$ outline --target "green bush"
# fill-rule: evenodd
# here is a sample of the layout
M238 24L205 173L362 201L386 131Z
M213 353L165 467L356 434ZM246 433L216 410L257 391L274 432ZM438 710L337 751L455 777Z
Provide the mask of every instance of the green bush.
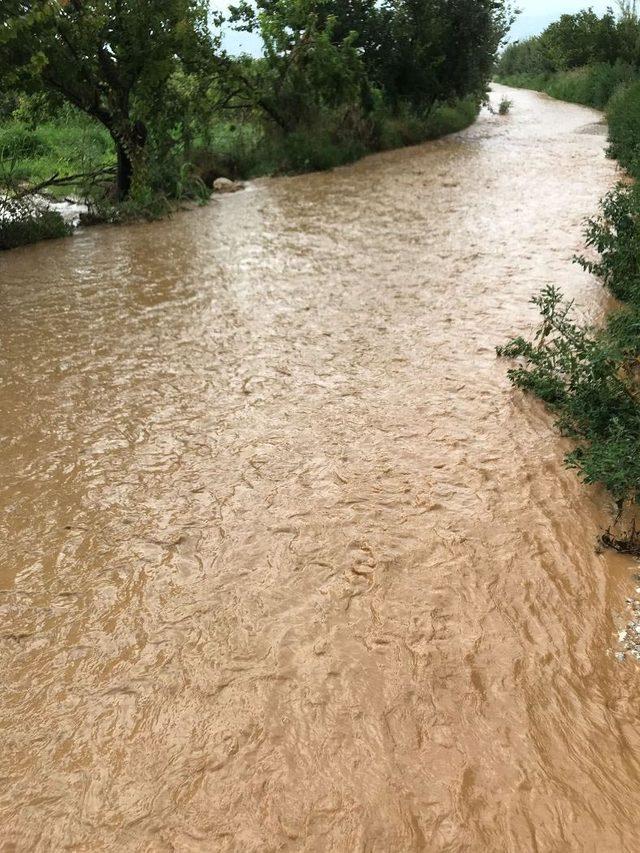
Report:
M0 250L5 250L47 239L51 239L66 236L72 231L59 213L50 210L33 208L16 202L9 202L5 200L0 207Z
M464 99L457 102L437 106L425 122L423 139L433 139L444 135L458 132L467 127L476 120L480 105L473 99Z
M515 385L540 397L556 413L558 425L562 432L576 441L576 447L567 455L567 465L577 469L584 482L603 485L617 502L619 517L625 505L637 506L640 502L640 376L637 369L640 356L640 187L620 185L603 199L600 216L589 222L586 233L587 244L598 251L597 261L577 259L583 267L601 278L605 286L626 305L610 314L602 329L581 328L571 317L571 303L564 303L558 290L550 286L532 301L540 308L542 322L531 342L519 336L497 351L520 362L507 373ZM640 553L640 535L634 522L630 532L621 538L605 537L604 541L620 549Z
M572 304L564 302L558 290L550 285L532 300L540 309L542 321L531 342L518 337L497 351L501 355L520 360L520 364L507 372L514 385L540 396L556 413L559 427L563 434L576 439L577 447L566 456L568 465L577 469L585 483L604 485L621 507L624 502L640 502L640 401L633 366L637 356L629 350L621 349L614 323L599 331L581 327L571 318ZM628 313L624 320L637 326L640 316L635 310L633 320Z
M600 277L606 287L619 299L640 308L640 188L636 185L631 186L619 185L602 200L600 215L589 222L586 231L587 245L595 248L598 253L598 259L594 261L579 259L583 267Z
M0 128L0 156L5 158L20 159L41 157L50 153L52 149L50 142L45 138L45 134L41 131L30 129L21 123L15 122Z
M496 79L505 85L542 91L557 99L580 104L603 110L619 89L634 80L637 75L633 67L620 63L613 64L599 63L590 66L552 73L518 73L507 75L499 74Z
M615 158L636 177L640 175L640 80L619 89L610 101L607 111L607 117L609 125L610 151L611 156Z

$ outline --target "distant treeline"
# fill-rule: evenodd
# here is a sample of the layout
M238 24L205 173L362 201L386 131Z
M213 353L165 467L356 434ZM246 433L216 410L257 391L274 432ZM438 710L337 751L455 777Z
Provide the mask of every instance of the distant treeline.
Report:
M640 190L637 182L640 177L640 24L634 8L626 7L617 19L611 12L599 17L589 10L575 15L564 15L540 36L506 48L497 70L500 81L545 91L555 97L605 109L609 127L609 153L625 167L633 181L623 181L602 201L600 214L586 226L587 245L596 251L597 259L577 259L580 264L598 276L622 306L610 314L601 328L586 328L576 323L570 307L552 282L534 300L542 314L541 324L533 340L518 337L500 350L502 354L519 359L519 364L508 372L515 384L541 397L556 414L561 431L575 440L575 448L566 458L587 483L604 485L616 502L616 525L603 536L605 544L640 555L640 534L636 522L640 498Z
M158 200L203 192L215 176L248 177L256 174L326 168L355 159L366 152L412 143L469 125L486 93L498 48L511 22L502 0L259 0L231 6L225 20L203 0L3 0L0 11L0 178L5 185L47 181L47 170L84 176L74 191L88 194L97 206L102 192L115 202L151 209ZM223 27L258 33L263 45L262 57L229 56L222 47ZM110 180L107 167L115 166L115 178ZM58 193L66 184L51 185Z
M619 63L632 67L638 67L640 60L640 32L637 18L634 13L627 11L616 17L611 10L599 17L591 8L576 14L565 14L545 29L541 35L511 44L506 48L501 57L498 70L500 75L527 74L538 75L565 71L599 63L614 64Z

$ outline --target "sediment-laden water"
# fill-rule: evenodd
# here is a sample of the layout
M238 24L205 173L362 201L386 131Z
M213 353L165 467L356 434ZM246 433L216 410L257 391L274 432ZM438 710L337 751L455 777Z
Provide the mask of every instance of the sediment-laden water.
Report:
M528 297L547 282L561 285L588 318L598 319L606 306L603 290L569 260L582 246L582 222L615 177L597 112L510 90L511 116L485 116L461 135L411 149L385 153L330 173L265 181L162 223L87 230L70 239L17 250L0 257L0 656L3 696L0 706L0 849L7 851L493 851L638 850L640 801L639 673L634 661L620 665L610 653L634 564L593 548L609 509L605 495L582 487L561 462L565 447L540 404L511 389L493 347L536 321Z

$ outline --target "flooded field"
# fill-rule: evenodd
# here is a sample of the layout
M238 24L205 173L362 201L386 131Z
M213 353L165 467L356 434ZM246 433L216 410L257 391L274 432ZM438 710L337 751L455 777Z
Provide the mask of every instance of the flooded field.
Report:
M540 404L511 389L493 347L536 321L529 295L547 283L560 285L587 318L598 319L607 305L601 286L569 261L582 248L582 222L615 178L599 114L527 92L507 90L514 107L507 118L485 114L469 131L421 147L381 154L335 172L256 182L244 191L159 223L85 230L71 239L16 250L0 257L0 676L0 851L169 851L616 851L637 850L640 785L637 664L615 661L616 629L635 567L631 560L593 549L609 511L605 496L582 486L561 461L566 448Z

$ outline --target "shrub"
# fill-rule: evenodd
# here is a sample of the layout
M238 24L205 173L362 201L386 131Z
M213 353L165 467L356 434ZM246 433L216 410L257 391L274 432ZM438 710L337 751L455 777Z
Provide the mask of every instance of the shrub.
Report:
M516 386L535 394L548 404L557 415L557 423L563 434L577 440L577 447L566 456L568 465L577 469L585 483L605 485L621 507L624 502L638 502L640 498L640 403L633 365L636 355L624 354L615 335L615 325L599 331L578 326L571 316L572 303L564 302L558 289L550 285L531 301L540 309L542 321L531 342L519 337L499 349L497 354L521 360L519 365L509 370L508 375ZM636 314L634 323L640 322L640 316Z
M446 104L436 106L426 121L423 139L430 139L457 132L465 128L474 122L478 115L479 105L476 100L470 98Z
M0 250L5 250L46 239L51 239L66 236L71 232L71 228L57 212L6 199L0 203Z
M1 157L16 159L30 157L39 157L50 153L52 147L39 131L30 129L21 123L13 123L0 129L0 153Z
M599 256L595 262L580 257L579 261L584 268L601 278L603 282L616 297L640 308L640 189L636 186L619 185L602 200L600 216L589 221L586 231L587 245L596 249Z
M609 126L610 154L637 177L640 173L640 81L620 88L613 96L608 106L607 115Z
M540 397L556 413L558 426L564 434L575 439L577 446L567 456L567 465L577 469L584 482L605 486L617 502L619 518L626 504L634 508L640 503L640 376L638 369L640 354L640 191L637 187L620 185L603 200L600 215L587 224L587 243L599 252L598 260L577 259L584 268L599 276L610 291L627 305L610 314L604 328L597 330L581 327L572 320L570 303L563 302L561 295L554 287L545 288L533 301L540 310L543 320L531 342L519 336L498 350L499 354L519 360L519 364L507 372L515 385ZM618 539L607 532L603 540L607 545L640 554L640 533L634 520L630 531Z

